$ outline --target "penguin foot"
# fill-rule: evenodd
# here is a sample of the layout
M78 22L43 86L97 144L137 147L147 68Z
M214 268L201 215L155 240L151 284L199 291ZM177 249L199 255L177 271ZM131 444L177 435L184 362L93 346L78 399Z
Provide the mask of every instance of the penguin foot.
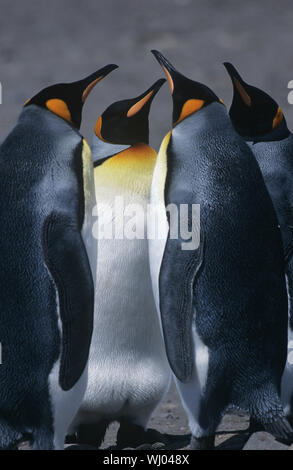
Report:
M90 446L96 449L99 448L103 441L109 422L107 421L100 421L96 423L81 423L78 427L76 433L71 435L67 435L65 441L66 444L76 444L84 446Z
M145 442L150 444L155 445L163 443L163 444L167 444L168 440L166 436L158 431L154 429L147 429L145 432Z
M125 421L121 421L119 429L117 435L117 447L122 448L128 447L137 448L143 446L148 446L148 448L152 448L153 445L160 445L160 447L164 446L168 442L164 435L154 429L150 429L146 430L141 426Z
M143 427L137 425L126 421L121 421L119 429L118 429L116 441L117 447L122 448L129 447L136 448L141 445L145 444L145 436L146 432Z
M276 439L289 444L293 443L293 430L287 419L288 418L282 417L277 420L272 422L273 423L264 423L263 427L265 428L263 429L273 435Z
M77 435L75 434L69 434L71 435L67 435L65 439L65 444L76 444L77 442Z
M199 438L194 436L191 437L190 446L190 450L214 450L215 439L215 435L214 434L210 436L204 436Z

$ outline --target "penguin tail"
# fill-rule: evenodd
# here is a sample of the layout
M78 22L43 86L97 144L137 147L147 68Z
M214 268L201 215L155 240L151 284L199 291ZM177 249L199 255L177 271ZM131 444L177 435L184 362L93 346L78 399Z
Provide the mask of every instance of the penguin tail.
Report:
M288 444L289 444L293 443L293 430L286 417L284 416L285 417L281 417L275 421L268 423L263 423L264 430L269 433L273 435L276 439Z
M0 450L9 450L18 449L18 445L24 440L24 434L19 431L12 426L5 420L0 419Z

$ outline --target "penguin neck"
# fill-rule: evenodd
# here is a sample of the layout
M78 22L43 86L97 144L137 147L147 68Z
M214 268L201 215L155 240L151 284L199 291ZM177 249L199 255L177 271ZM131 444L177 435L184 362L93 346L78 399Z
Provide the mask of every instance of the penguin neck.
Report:
M96 188L115 188L115 194L119 194L130 191L133 194L139 194L144 197L148 197L149 195L153 172L156 161L157 154L151 147L144 143L138 143L102 161L98 159L94 166L94 171Z
M19 144L15 153L15 158L23 158L24 150L26 153L26 160L35 161L35 164L41 167L49 162L51 163L56 160L61 165L65 162L72 161L75 157L73 150L82 144L82 137L78 130L67 122L50 111L42 108L36 105L30 105L22 110L19 116L17 124L14 129L8 136L6 140L6 144L10 145L10 139L19 139ZM30 151L26 150L30 147Z
M192 114L188 116L184 119L172 129L172 139L175 139L181 135L188 136L188 138L197 140L200 134L206 134L207 132L214 133L216 129L220 132L225 133L225 130L229 128L234 128L224 105L217 102L213 102Z
M235 130L242 136L244 140L253 144L261 142L267 142L278 141L283 140L289 137L291 133L290 132L287 126L287 124L285 118L284 118L280 125L275 129L267 134L259 136L253 136L245 135L245 131L238 130L235 126Z
M56 133L60 134L64 133L68 134L71 130L75 134L82 138L82 137L78 129L72 125L67 121L51 111L33 104L28 106L23 109L19 116L18 124L25 125L29 125L31 129L35 126L39 128L45 125L47 134L51 131L55 134Z
M92 151L94 166L98 166L102 164L105 160L118 154L132 147L132 145L125 145L115 144L108 142L104 141L99 138L94 133L92 147Z
M100 155L94 155L94 148L92 151L94 163L94 167L96 168L101 166L106 167L116 167L117 162L120 167L121 167L119 171L126 171L127 173L127 168L131 167L138 168L142 166L148 167L154 165L154 161L157 155L155 151L148 144L144 143L139 143L129 146L125 146L126 148L112 154L103 158L100 158Z

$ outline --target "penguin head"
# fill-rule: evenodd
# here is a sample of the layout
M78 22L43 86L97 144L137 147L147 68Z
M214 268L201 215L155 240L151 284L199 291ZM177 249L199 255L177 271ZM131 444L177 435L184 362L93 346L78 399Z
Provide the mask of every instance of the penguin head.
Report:
M213 91L203 84L192 80L186 77L176 70L172 64L159 52L155 50L151 51L165 72L172 96L173 102L173 127L190 115L213 102L217 102L224 104L216 95Z
M112 71L118 67L118 65L110 64L97 71L81 80L70 83L62 83L47 87L26 102L24 106L36 105L51 111L58 116L69 122L70 124L78 129L80 128L83 104L90 92L97 83Z
M225 62L224 65L232 81L234 94L232 103L229 114L236 130L241 136L255 140L278 130L283 130L287 133L288 130L285 118L280 108L273 98L263 91L246 83L235 68L231 63Z
M110 105L98 119L95 126L95 135L101 140L111 144L130 145L134 145L140 143L148 144L149 140L149 122L148 118L151 104L153 99L165 81L165 79L159 79L148 89L136 98L119 101Z

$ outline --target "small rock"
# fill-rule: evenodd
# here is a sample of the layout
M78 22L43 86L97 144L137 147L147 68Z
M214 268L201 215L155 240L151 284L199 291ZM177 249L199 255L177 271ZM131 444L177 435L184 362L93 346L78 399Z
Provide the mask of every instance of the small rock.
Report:
M93 450L97 451L99 449L95 447L90 445L84 444L71 444L73 445L69 445L65 446L65 450L70 450L68 451L75 450Z
M153 450L157 450L164 449L166 446L167 445L161 442L157 442L153 444L152 443L151 447Z
M31 443L28 441L24 440L22 441L17 445L17 449L20 450L32 450Z
M257 432L253 434L252 434L246 444L243 448L243 450L288 450L288 446L275 440L275 438L270 434L266 432Z
M142 444L135 448L135 450L147 450L152 449L152 445L150 444Z

